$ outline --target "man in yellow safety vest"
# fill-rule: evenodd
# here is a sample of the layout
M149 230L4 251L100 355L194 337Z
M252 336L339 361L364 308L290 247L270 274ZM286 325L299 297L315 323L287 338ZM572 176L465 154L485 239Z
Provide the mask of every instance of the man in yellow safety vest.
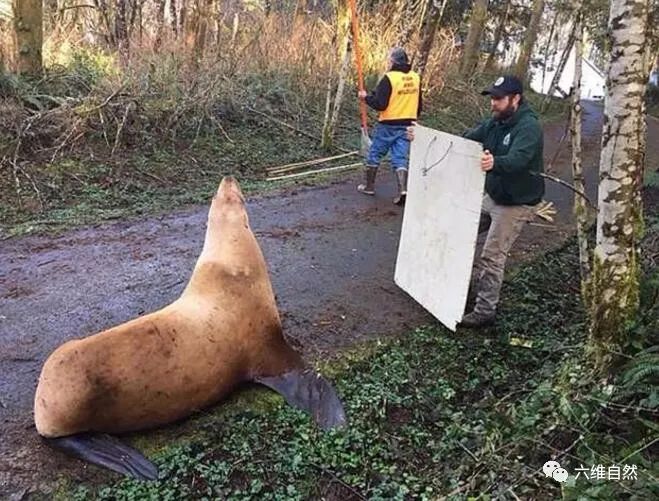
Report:
M398 186L398 195L393 202L403 206L407 192L407 179L410 142L407 136L407 127L417 120L421 111L421 93L420 76L412 70L406 53L402 48L396 47L389 52L388 70L378 84L374 92L370 95L365 91L359 91L359 98L364 99L369 106L379 112L378 124L375 129L370 149L366 161L365 183L358 186L358 191L367 195L375 195L375 181L380 162L385 155L390 152L392 167L396 175Z

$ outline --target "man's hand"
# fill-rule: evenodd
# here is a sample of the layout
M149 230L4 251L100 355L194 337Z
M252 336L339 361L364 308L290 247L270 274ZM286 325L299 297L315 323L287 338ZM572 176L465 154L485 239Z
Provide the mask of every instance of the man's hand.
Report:
M488 151L490 150L485 150L481 158L481 170L484 172L490 171L493 167L494 163L494 159L493 155Z
M407 127L406 132L406 137L408 141L413 141L415 136L414 135L414 127L417 125L416 122L413 122L412 125Z
M358 98L360 99L364 99L368 96L368 92L364 90L360 90L358 93Z

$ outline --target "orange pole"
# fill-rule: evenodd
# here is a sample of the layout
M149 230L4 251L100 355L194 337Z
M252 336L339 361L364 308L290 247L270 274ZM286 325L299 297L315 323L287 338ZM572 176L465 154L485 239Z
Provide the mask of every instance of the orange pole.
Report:
M359 25L357 8L356 4L356 0L349 0L349 4L351 11L351 23L352 27L353 41L358 80L358 86L360 91L365 90L362 63L361 47L359 41ZM360 99L360 109L362 130L367 131L367 112L365 100Z

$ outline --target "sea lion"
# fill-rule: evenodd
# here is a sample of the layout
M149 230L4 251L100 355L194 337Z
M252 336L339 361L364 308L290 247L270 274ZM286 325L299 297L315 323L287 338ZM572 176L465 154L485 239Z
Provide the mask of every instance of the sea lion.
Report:
M299 354L288 345L282 333L282 327L264 257L249 224L243 196L237 182L229 176L222 180L210 208L204 245L189 282L181 297L165 308L86 338L67 342L55 350L44 363L36 391L34 413L37 432L51 445L90 462L139 479L156 479L158 470L137 451L104 434L147 429L176 421L220 400L243 382L256 381L282 394L288 403L309 412L322 429L345 425L346 419L342 405L331 385L307 366Z

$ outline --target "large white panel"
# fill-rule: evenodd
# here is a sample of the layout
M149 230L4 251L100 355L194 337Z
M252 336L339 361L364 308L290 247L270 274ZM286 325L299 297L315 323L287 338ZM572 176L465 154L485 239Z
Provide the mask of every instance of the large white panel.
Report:
M395 273L395 282L448 328L454 331L464 312L475 250L484 185L485 174L480 170L481 145L477 142L417 125L411 147L407 199L404 214Z

